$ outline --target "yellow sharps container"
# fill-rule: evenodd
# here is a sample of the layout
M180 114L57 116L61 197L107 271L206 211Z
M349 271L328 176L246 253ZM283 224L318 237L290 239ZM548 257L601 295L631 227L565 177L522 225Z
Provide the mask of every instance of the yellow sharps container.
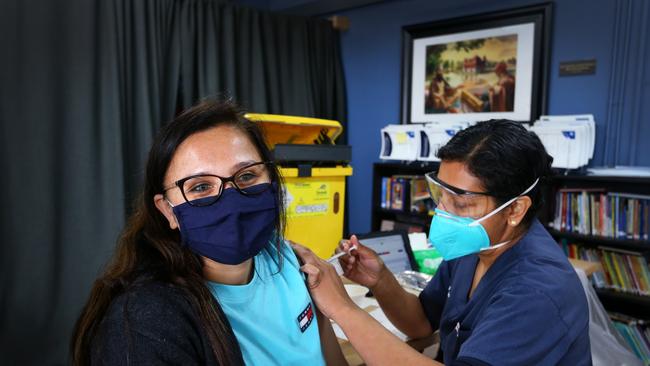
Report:
M287 225L286 238L309 247L321 258L327 258L332 255L338 243L343 237L346 177L352 175L352 169L349 165L352 150L346 145L335 145L334 141L342 131L342 127L338 121L304 117L262 114L247 114L246 117L252 121L260 123L268 143L273 151L275 162L279 164L285 185L285 204L287 216Z

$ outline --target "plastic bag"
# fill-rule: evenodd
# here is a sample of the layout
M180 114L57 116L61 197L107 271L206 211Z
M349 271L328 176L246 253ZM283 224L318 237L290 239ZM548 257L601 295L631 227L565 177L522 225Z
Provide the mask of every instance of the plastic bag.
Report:
M617 365L624 366L643 366L643 364L628 347L625 341L615 328L607 313L601 303L595 291L589 282L584 271L576 268L576 271L580 279L587 298L590 316L589 325L589 333L593 365L613 366Z
M428 274L414 271L407 270L399 273L395 276L399 284L404 287L410 288L416 290L420 292L424 290L428 283L432 278L432 276Z

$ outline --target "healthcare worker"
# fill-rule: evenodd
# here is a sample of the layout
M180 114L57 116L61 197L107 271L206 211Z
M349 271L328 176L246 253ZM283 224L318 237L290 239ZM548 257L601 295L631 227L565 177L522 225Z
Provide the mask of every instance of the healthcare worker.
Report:
M144 191L120 239L112 262L95 282L89 299L76 325L71 346L73 364L130 365L307 365L345 364L344 358L329 321L321 315L312 302L295 254L283 239L285 217L282 183L277 166L271 163L271 155L258 125L246 119L234 104L228 101L206 100L184 112L161 129L151 148L147 164Z
M346 277L371 289L383 311L395 326L411 338L421 338L440 330L440 351L438 359L448 365L590 365L591 361L588 333L589 315L585 294L576 273L559 247L535 216L542 206L541 184L550 174L552 161L538 137L517 123L505 120L493 120L479 123L458 133L437 152L441 161L438 171L427 174L426 178L436 207L428 237L445 258L432 280L418 297L405 291L377 255L354 238L340 246L339 251L348 251L353 244L358 247L339 259ZM308 274L312 296L323 313L338 323L366 363L374 365L422 365L441 364L420 354L391 334L351 301L334 269L305 248L295 245L295 249L306 264L301 269Z

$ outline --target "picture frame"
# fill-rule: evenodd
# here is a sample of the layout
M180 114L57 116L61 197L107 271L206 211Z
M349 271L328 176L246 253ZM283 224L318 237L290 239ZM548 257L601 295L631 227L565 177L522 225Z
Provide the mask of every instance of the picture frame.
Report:
M546 112L547 104L547 84L550 46L552 3L545 3L526 7L407 26L403 27L402 38L402 89L401 120L402 124L415 123L472 123L483 120L502 118L525 122L533 121Z

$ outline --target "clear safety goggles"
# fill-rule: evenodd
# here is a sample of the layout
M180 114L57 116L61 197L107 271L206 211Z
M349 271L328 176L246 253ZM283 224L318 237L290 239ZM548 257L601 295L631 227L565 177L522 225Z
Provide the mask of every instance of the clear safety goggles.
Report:
M436 171L425 174L425 177L430 195L436 207L455 215L477 219L482 217L488 213L491 207L490 200L490 196L493 196L488 192L475 192L462 189L448 184L438 179Z

